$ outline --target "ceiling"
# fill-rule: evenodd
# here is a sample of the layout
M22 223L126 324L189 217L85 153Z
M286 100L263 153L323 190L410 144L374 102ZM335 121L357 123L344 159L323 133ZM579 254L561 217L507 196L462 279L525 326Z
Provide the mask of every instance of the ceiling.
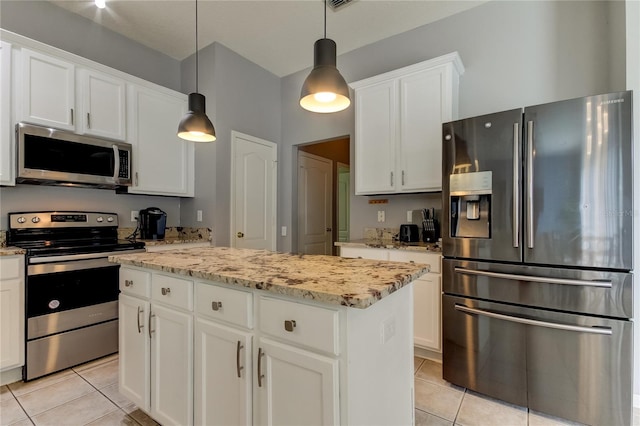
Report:
M214 42L218 42L280 77L299 71L313 65L313 42L323 36L323 0L198 0L198 43L200 49ZM195 52L195 0L107 0L106 9L98 9L92 0L49 0L54 4L78 14L142 44L180 61ZM327 37L337 42L338 55L474 7L486 1L434 0L355 0L334 11L327 7Z

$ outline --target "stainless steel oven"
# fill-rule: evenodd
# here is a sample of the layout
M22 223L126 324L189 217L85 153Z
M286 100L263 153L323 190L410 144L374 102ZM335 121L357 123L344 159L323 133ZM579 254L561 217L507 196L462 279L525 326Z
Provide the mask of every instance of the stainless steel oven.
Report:
M117 215L112 213L78 212L30 212L10 214L9 243L27 249L25 309L26 313L26 362L22 378L29 380L116 352L118 348L118 282L119 266L108 262L107 258L111 254L125 251L142 251L143 243L117 240Z

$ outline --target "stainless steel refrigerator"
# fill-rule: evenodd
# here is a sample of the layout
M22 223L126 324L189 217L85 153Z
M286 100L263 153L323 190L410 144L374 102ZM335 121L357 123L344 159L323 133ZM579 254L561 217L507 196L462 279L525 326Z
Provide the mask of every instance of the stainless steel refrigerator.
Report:
M583 423L605 425L630 425L632 416L632 191L632 92L620 92L527 107L443 124L443 376L446 381L537 411Z

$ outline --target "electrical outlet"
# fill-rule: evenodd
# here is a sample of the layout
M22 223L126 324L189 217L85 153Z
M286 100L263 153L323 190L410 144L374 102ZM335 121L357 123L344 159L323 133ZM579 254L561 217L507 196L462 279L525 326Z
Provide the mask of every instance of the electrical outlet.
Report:
M131 213L131 219L130 217L131 222L136 222L138 218L139 212L135 210L132 210Z
M380 222L385 222L385 211L378 211L377 214L377 221Z
M407 213L407 222L410 223L413 221L412 218L413 213L412 210L408 210Z
M197 210L197 219L196 217L197 222L202 222L203 218L203 211L201 210Z
M381 343L386 343L394 336L396 331L395 326L395 319L396 318L392 317L387 319L381 323Z

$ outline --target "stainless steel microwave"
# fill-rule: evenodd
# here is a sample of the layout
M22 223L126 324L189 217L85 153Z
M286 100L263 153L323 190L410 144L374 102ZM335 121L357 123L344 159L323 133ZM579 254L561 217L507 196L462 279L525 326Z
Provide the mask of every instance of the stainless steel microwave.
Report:
M16 182L38 184L72 186L87 186L112 189L121 186L131 186L132 144L91 137L56 129L22 123L17 123L16 128L17 154L17 173Z

